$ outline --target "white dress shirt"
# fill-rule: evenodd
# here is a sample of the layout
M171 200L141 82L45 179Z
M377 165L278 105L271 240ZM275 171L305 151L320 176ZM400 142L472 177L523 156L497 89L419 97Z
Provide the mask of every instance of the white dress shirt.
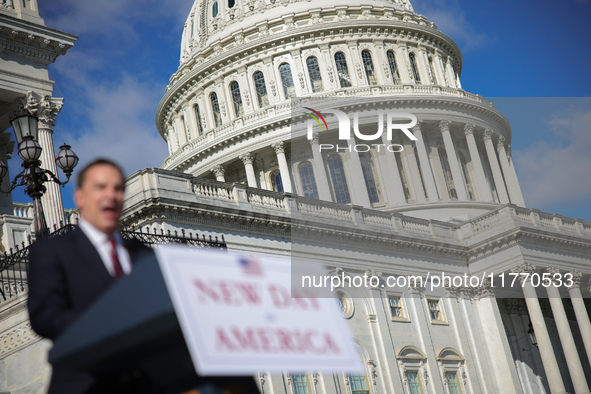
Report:
M79 222L79 227L89 239L99 254L104 265L111 276L116 277L111 256L112 251L112 247L108 236L80 217ZM126 275L130 273L132 268L129 253L123 244L123 240L119 232L117 230L113 235L116 245L117 251L117 255L123 271Z

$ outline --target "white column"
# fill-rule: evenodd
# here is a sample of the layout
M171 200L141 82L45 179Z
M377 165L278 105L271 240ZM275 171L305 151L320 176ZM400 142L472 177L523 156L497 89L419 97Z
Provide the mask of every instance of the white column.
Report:
M397 54L396 58L400 76L402 84L410 84L414 82L411 75L412 75L410 68L407 51L406 44L402 43L396 46L396 50Z
M193 139L197 135L196 126L193 122L193 117L190 113L190 105L185 105L182 109L182 116L183 122L181 122L183 125L187 142Z
M275 152L277 156L281 178L283 185L284 192L292 193L292 187L291 178L289 173L289 169L285 154L285 145L283 141L281 141L271 145Z
M225 182L225 175L224 177L225 172L225 168L223 165L219 164L219 165L214 166L211 171L213 172L216 177L216 180L221 182Z
M257 184L256 177L254 170L253 163L254 159L251 153L245 153L239 157L242 162L244 163L247 177L247 182L249 187L258 188Z
M179 114L178 116L175 117L173 121L174 123L173 127L175 128L176 132L176 137L178 138L179 146L179 147L184 145L187 141L187 137L184 123L181 118Z
M188 138L193 139L198 138L199 134L199 133L195 111L195 104L197 103L192 102L184 109L185 111L185 120L186 122L188 118L188 120L191 132L191 136Z
M363 66L363 62L357 45L357 41L347 41L348 45L349 51L351 58L351 64L349 67L348 65L350 77L352 78L352 83L355 87L355 80L358 86L368 86L368 83Z
M582 276L582 272L571 271L573 284L569 289L569 293L573 306L576 318L583 341L589 362L591 363L591 324L587 310L579 287Z
M406 200L404 192L404 187L401 178L395 155L399 153L390 152L387 148L385 152L389 171L385 174L385 178L389 180L386 182L386 192L393 200L394 204L399 204L406 203ZM387 140L387 134L383 133L382 138L385 147L389 146L392 141Z
M517 176L514 169L509 160L509 156L505 149L505 139L502 135L499 139L497 146L499 158L504 176L507 183L507 187L511 202L521 207L525 207L523 196L520 188Z
M489 129L485 129L483 137L490 166L492 171L495 184L498 195L501 203L505 204L509 202L509 198L506 189L504 180L501 171L492 140L493 131Z
M455 76L453 71L453 67L451 63L451 59L448 55L447 60L445 67L445 71L447 75L448 81L449 83L451 88L457 88L456 83Z
M536 291L529 279L524 282L521 283L530 318L538 344L538 347L546 375L547 381L550 388L551 394L566 394L565 388L557 361L539 302ZM530 275L535 271L535 266L529 264L525 264L516 268L513 272L520 273L529 273ZM520 280L523 280L523 276L520 276Z
M375 51L377 58L373 60L375 69L378 76L379 83L382 85L392 83L392 78L390 74L389 64L384 49L382 40L377 40L377 38L374 42L375 47ZM380 69L380 64L382 66ZM387 77L390 76L390 78Z
M420 124L423 122L419 121L413 129L413 133L417 139L416 143L417 149L418 154L426 190L429 201L439 201L439 199L430 163L425 144L422 134Z
M328 201L332 201L332 199L330 191L330 187L322 155L319 148L319 132L314 132L312 140L309 141L310 143L314 161L315 177L316 182L320 200Z
M437 80L439 85L442 86L448 86L447 78L445 75L445 70L444 70L442 61L441 56L441 52L437 49L436 48L434 53L433 60L433 64L435 72L437 76Z
M589 389L575 343L564 307L563 302L556 283L553 281L552 285L546 288L553 315L560 339L571 379L575 390L575 394L589 394ZM554 277L555 273L560 275L559 269L552 267L546 270Z
M414 144L406 138L403 143L404 147L401 158L406 169L408 169L407 177L407 181L409 184L409 188L412 188L413 194L417 201L424 202L426 198L421 175L417 162L417 158L415 155Z
M41 164L41 168L48 170L58 176L58 172L55 160L55 155L53 141L52 137L55 124L55 119L62 108L63 104L63 99L57 99L48 95L42 98L41 102L38 101L38 96L34 93L28 93L25 108L32 112L35 110L39 119L38 128L38 141L42 149L42 153L40 158ZM64 212L60 186L53 182L46 182L44 185L47 189L41 199L43 209L47 225L50 232L59 227L65 222Z
M475 125L469 123L464 125L464 133L466 137L468 147L471 161L473 165L476 177L477 190L476 191L479 200L486 201L493 201L491 190L487 183L484 170L476 142L473 133Z
M309 88L306 82L307 79L306 74L306 67L304 67L303 61L300 49L295 49L290 52L293 59L293 65L292 69L294 77L294 83L296 90L298 96L308 94Z
M460 168L458 159L449 128L451 121L443 120L439 124L440 131L441 131L453 179L458 198L458 200L468 200L464 178Z
M353 139L349 140L350 158L349 163L349 167L351 174L349 187L352 192L352 202L357 205L360 205L367 208L371 208L372 207L367 190L358 151L357 153L354 148L356 141L354 137Z

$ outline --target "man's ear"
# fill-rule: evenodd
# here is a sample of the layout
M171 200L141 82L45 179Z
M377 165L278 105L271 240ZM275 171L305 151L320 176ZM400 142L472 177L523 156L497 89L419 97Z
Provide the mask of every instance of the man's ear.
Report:
M80 189L81 188L76 188L74 194L74 201L76 206L79 207L83 204L82 193Z

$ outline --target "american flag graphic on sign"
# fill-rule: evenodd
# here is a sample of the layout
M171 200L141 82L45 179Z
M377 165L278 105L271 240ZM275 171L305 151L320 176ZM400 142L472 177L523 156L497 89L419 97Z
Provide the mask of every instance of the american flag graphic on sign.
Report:
M263 274L262 268L259 263L256 259L247 257L244 257L239 259L240 266L241 266L245 275L260 276L264 275Z

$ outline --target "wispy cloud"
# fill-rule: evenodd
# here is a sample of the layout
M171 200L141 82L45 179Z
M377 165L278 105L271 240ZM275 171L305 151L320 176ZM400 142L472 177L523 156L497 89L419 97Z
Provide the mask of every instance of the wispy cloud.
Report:
M109 0L91 1L69 0L51 0L51 8L46 9L44 16L47 25L65 31L80 35L92 33L98 33L105 36L116 35L124 40L135 37L134 23L143 21L149 24L156 19L172 17L176 19L178 27L182 27L194 0L144 0L140 2L136 0Z
M542 209L555 210L556 205L581 204L587 204L591 196L591 179L589 173L591 166L591 113L591 105L588 105L586 110L573 110L553 117L547 122L550 128L559 141L555 143L544 141L538 141L523 149L515 152L514 157L519 175L521 187L528 206Z
M76 122L76 124L86 124L85 128L81 130L75 130L61 129L61 135L68 139L75 148L77 153L82 159L81 165L98 157L108 157L120 163L128 173L147 167L156 167L161 164L168 153L165 143L158 133L154 124L154 117L155 109L161 97L164 86L147 83L127 74L117 84L107 85L89 85L85 93L86 97L84 108L78 108L78 112L83 114L87 122Z
M461 49L465 52L479 48L484 47L495 39L482 32L478 32L476 27L471 24L468 20L465 13L459 3L455 0L423 0L412 3L415 11L425 15L428 19L436 24L439 30L450 36L455 41L460 45Z

